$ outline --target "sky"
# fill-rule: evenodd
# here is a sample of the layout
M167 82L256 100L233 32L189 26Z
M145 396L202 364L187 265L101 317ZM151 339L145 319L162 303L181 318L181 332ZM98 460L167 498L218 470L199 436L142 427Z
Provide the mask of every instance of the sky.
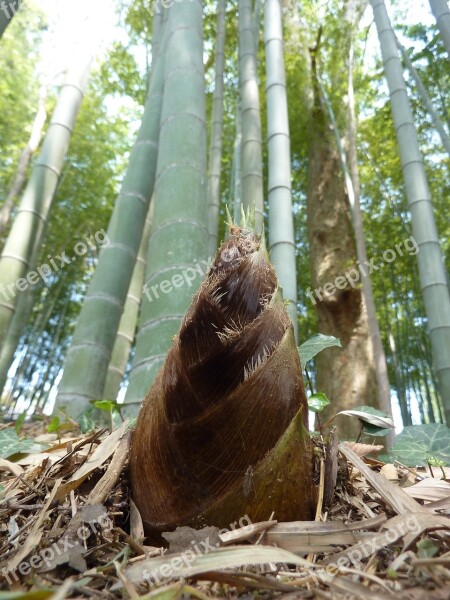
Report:
M43 37L43 42L41 52L41 70L43 79L53 80L78 58L81 53L87 50L92 52L101 59L105 52L111 45L115 39L127 38L125 34L116 27L117 18L114 0L52 0L28 0L33 2L40 8L48 18L49 26Z
M49 29L44 38L44 46L42 50L42 65L45 65L45 75L51 78L62 71L76 56L80 50L90 45L98 51L100 57L115 40L125 41L127 35L116 26L117 18L116 12L117 4L114 0L79 0L75 2L71 0L25 0L25 2L35 2L49 18ZM405 0L395 2L395 9L388 0L386 4L390 15L395 15L396 22L407 24L420 23L429 24L434 21L429 8L428 0ZM369 56L375 56L378 51L378 42L374 24L370 31L368 43L369 51ZM372 10L368 7L363 22L364 27L368 25L373 21Z

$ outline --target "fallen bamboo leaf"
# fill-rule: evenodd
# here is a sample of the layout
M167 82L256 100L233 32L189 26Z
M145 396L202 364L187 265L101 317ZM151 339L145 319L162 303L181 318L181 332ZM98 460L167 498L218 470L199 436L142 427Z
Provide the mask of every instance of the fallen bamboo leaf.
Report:
M222 544L225 545L247 540L262 532L263 532L277 524L277 521L273 520L248 525L240 528L222 533L219 534L219 539Z
M375 454L383 450L385 446L379 445L365 444L354 442L346 441L342 443L351 448L359 457L363 457L369 454Z
M399 479L399 474L397 469L392 463L388 463L382 466L380 470L380 473L390 481L398 481Z
M142 542L145 536L143 524L142 519L138 510L133 500L130 498L130 536L140 543Z
M129 456L130 445L131 441L131 432L127 431L120 440L117 449L113 451L114 453L111 461L105 473L89 494L85 504L101 504L106 498L116 483L122 472L124 466Z
M380 592L371 590L365 585L356 582L347 577L332 577L328 582L331 589L341 593L345 593L347 597L354 599L367 600L386 600L394 594L394 591L389 590L383 582L379 580L379 585L386 591ZM359 576L364 579L365 575L370 578L366 573L362 572ZM391 593L387 597L386 592Z
M140 596L140 600L178 600L184 597L185 595L189 597L191 596L200 600L211 600L210 596L204 594L192 586L187 585L182 582L161 587L147 594Z
M380 532L373 535L369 536L341 552L326 557L321 564L336 564L340 566L346 562L355 564L367 559L379 550L395 543L399 540L403 538L403 551L407 549L416 538L428 529L450 529L450 520L443 516L415 512L417 513L413 513L397 515L384 523Z
M84 524L93 524L97 523L101 526L106 526L110 525L110 521L106 518L107 509L101 504L95 505L85 504L71 519L63 534L59 540L59 550L46 560L45 566L40 567L40 572L47 572L62 564L68 564L77 571L84 572L87 568L84 555L88 550L84 543L85 539L84 537L86 530L89 535L93 532L88 528L84 528L83 536L79 534Z
M450 497L450 483L446 481L438 479L427 478L420 481L411 486L402 488L407 494L414 498L429 501L436 501Z
M268 590L292 592L298 591L296 587L282 582L278 579L268 577L264 574L236 570L232 571L210 571L207 573L191 577L195 580L205 580L231 586L238 588L245 587L255 590ZM263 567L265 571L270 571L272 566L275 573L277 570L275 563L269 563Z
M300 554L319 553L335 551L336 546L350 545L355 544L364 539L373 536L369 531L374 528L378 528L386 519L386 515L380 515L372 519L368 519L355 523L348 524L332 522L323 523L314 521L302 522L278 523L264 534L261 541L266 545L273 545Z
M22 475L24 471L21 466L16 463L0 458L0 471L7 471L11 472L14 476Z
M13 541L11 542L14 547L17 547L19 540L17 539L17 535L20 530L19 525L18 527L17 521L14 515L12 515L9 520L8 523L8 538Z
M61 478L56 481L52 490L48 497L46 502L38 517L27 536L23 545L12 559L8 563L8 571L13 572L18 566L38 545L43 534L42 524L49 514L49 508L51 504L56 497L57 492L61 485L62 480Z
M384 501L390 506L399 514L404 514L410 512L430 512L427 508L422 506L412 498L401 488L395 485L382 475L373 471L355 454L351 448L341 443L339 446L341 453L363 474L366 479L380 495Z
M97 447L93 453L73 475L65 484L61 486L55 498L57 500L63 500L65 496L75 489L79 487L82 483L92 472L103 464L115 451L121 439L125 434L128 427L128 421L125 421L118 429L114 431Z
M242 567L247 565L266 564L271 562L293 564L306 568L304 569L317 568L314 564L285 550L270 546L231 546L224 548L217 548L207 554L198 555L192 550L188 552L143 560L125 570L125 574L130 581L136 584L144 581L151 582L153 578L158 581L166 579L186 578L207 573L215 570ZM120 589L121 585L117 584L111 589Z
M20 591L14 592L15 591L6 592L4 591L0 592L0 600L49 600L53 598L55 593L55 589L43 589L35 590L27 592Z

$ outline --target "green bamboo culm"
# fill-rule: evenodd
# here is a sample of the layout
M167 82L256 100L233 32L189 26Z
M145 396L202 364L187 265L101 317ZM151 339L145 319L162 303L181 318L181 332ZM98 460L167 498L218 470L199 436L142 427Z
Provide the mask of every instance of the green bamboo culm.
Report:
M114 208L107 232L109 244L103 248L79 316L72 342L67 355L63 374L55 404L55 410L62 406L66 406L70 415L75 417L90 406L90 401L102 397L109 364L135 264L155 181L162 100L164 60L162 51L156 61L137 139L132 151L122 187Z
M242 137L241 146L241 203L245 210L254 206L256 207L256 232L261 234L263 222L263 206L264 202L263 189L262 156L261 124L256 61L254 24L250 0L239 0L239 83Z
M132 413L145 396L157 372L164 361L173 336L176 332L206 269L197 267L207 256L206 165L206 140L202 21L202 5L200 0L190 2L175 3L168 12L168 31L164 80L164 93L152 228L148 250L147 269L134 362L131 370L125 402L133 403ZM183 280L183 273L189 275Z
M218 244L218 226L219 220L220 186L222 151L222 139L224 96L225 29L225 8L226 0L218 0L217 33L216 62L215 60L215 85L213 101L212 124L209 156L207 190L208 218L209 246L209 252L211 255L216 252Z
M103 393L103 398L112 401L116 400L128 362L130 352L134 338L142 297L142 290L145 277L148 244L151 227L151 217L153 204L151 204L149 210L143 232L141 242L127 296L117 333L117 335L109 365Z
M268 124L267 129L269 163L268 174L269 220L269 245L270 257L282 289L284 299L289 300L287 311L294 326L295 337L298 342L296 261L291 191L291 172L290 139L283 48L281 7L279 0L265 0L264 32L266 59L266 73L267 117Z
M433 14L435 18L443 41L447 51L450 59L450 10L446 0L429 0L430 7Z
M33 166L29 180L21 200L0 260L0 344L5 341L10 323L15 313L19 295L22 291L16 286L26 284L25 277L39 251L50 210L57 188L72 133L87 84L92 63L92 55L88 54L79 58L73 68L69 71L65 82L61 89L55 109L44 140L40 154ZM36 280L30 280L29 284L36 284Z
M406 87L394 32L383 0L371 0L380 43L385 72L390 94L394 122L398 143L414 237L419 249L417 256L422 294L424 302L433 357L433 362L444 407L446 422L450 426L450 298L446 275L425 170Z

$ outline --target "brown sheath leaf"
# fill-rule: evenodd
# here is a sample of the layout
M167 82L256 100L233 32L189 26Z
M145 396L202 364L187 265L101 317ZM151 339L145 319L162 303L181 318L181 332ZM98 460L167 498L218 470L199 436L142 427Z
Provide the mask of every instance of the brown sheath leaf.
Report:
M246 514L251 518L261 520L269 518L272 510L279 521L310 517L313 499L311 475L312 455L306 430L307 406L292 326L287 315L274 271L257 236L234 229L235 233L221 247L206 279L195 297L163 366L143 404L132 441L130 463L133 498L148 528L162 530L185 524L202 524L224 526Z

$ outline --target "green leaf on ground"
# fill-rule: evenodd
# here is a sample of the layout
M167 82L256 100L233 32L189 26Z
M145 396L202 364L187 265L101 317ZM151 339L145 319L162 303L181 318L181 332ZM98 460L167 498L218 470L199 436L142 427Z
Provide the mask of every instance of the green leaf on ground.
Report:
M34 440L26 438L20 438L13 429L5 429L0 432L0 457L5 459L16 454L30 454L40 452L47 446L36 443Z
M450 465L450 429L446 426L442 424L427 424L423 425L405 426L401 433L396 436L395 442L389 453L391 457L408 466L426 466L428 462L441 461L446 465Z

